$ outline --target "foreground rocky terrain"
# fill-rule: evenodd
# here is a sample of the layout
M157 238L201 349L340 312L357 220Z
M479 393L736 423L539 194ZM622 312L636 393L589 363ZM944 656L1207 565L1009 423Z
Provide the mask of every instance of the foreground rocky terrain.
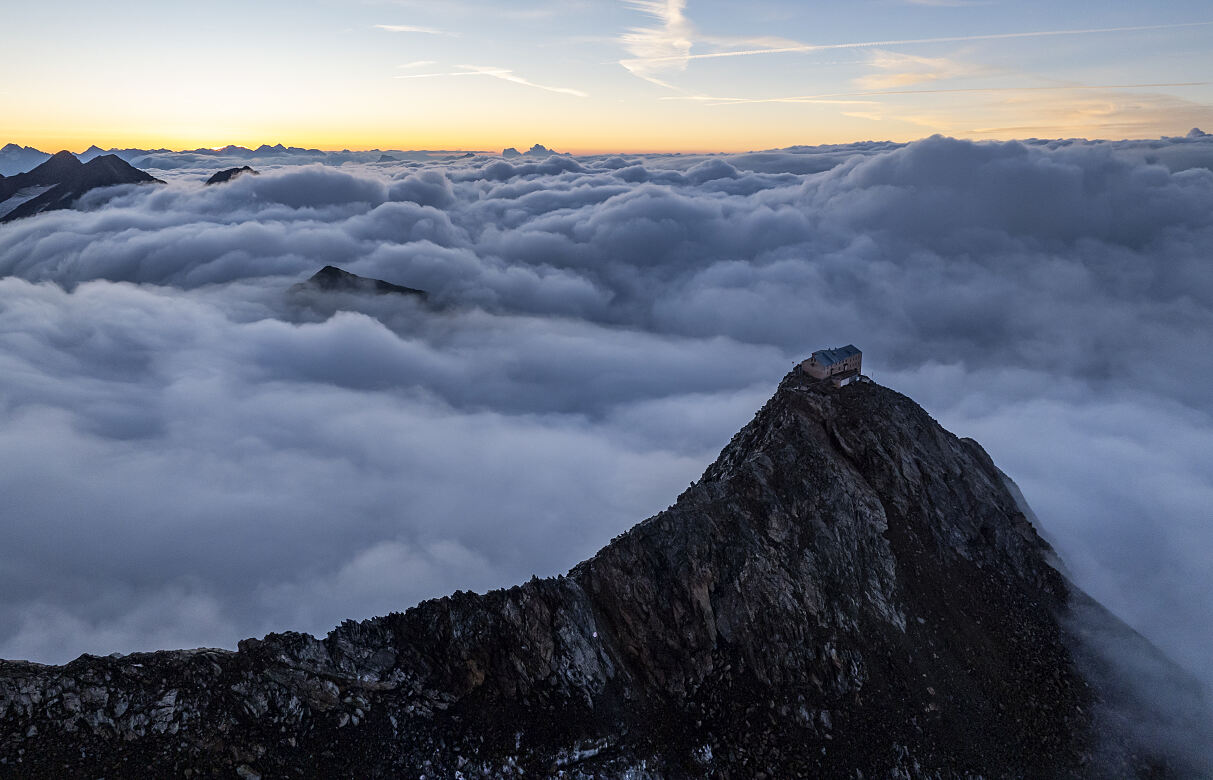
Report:
M1131 729L1141 701L1108 648L1120 645L1175 686L1183 699L1152 713L1185 729L1205 716L1197 685L1061 575L1014 488L975 441L953 437L907 397L868 381L837 388L793 370L758 414L671 508L639 524L567 574L481 595L461 592L370 621L344 623L322 640L292 632L243 641L237 652L201 649L79 659L59 668L18 661L0 662L0 775L18 777L303 777L307 776L496 777L1188 777L1208 769L1179 747Z

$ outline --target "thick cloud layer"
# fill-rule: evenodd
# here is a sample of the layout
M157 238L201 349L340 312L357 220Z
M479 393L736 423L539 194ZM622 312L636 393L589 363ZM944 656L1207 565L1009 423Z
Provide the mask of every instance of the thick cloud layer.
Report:
M82 211L49 213L0 227L0 492L6 498L0 542L0 656L62 662L78 653L216 644L280 628L322 632L341 619L383 613L456 588L482 589L562 571L676 496L766 399L783 373L813 349L853 342L864 348L868 373L915 398L957 434L976 437L1020 486L1077 582L1207 681L1212 681L1213 556L1213 354L1213 138L1197 135L1154 142L969 143L936 137L912 144L793 149L724 157L563 157L263 166L263 175L203 188L204 169L183 158L166 185L93 192ZM430 305L392 296L286 295L287 288L327 264L430 292Z

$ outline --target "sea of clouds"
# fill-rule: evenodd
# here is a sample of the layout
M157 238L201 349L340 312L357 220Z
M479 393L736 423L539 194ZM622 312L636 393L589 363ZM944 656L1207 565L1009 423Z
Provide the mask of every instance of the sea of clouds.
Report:
M863 144L720 156L483 157L379 162L252 160L263 173L204 188L202 179L235 159L146 157L165 184L91 192L77 211L52 212L0 227L0 656L61 663L80 653L233 644L240 638L286 628L321 633L343 619L383 614L456 589L482 590L564 571L634 523L666 507L750 418L793 364L818 347L857 343L873 378L913 397L955 434L977 438L1021 488L1074 580L1208 683L1213 675L1213 311L1213 137L1198 134L1149 142L976 143L935 137L907 145ZM288 288L326 265L428 291L429 303L395 296L289 295Z

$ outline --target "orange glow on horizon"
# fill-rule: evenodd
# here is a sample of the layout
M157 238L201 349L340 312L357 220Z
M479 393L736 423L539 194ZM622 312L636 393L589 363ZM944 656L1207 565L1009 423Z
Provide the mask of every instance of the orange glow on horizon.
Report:
M19 138L0 137L0 143L15 143L51 153L64 149L80 152L93 145L103 149L169 149L175 153L203 149L219 151L232 146L254 149L264 144L313 149L329 152L346 150L357 152L382 151L436 151L496 153L511 147L524 152L537 142L557 152L577 155L626 154L703 154L736 153L796 145L817 145L872 140L868 138L796 139L779 144L758 146L731 139L715 143L702 140L696 143L681 144L668 140L646 143L631 139L614 144L602 139L562 144L559 139L536 133L535 137L522 141L497 141L470 139L441 141L438 137L422 136L409 139L362 139L345 141L329 138L313 139L305 138L285 139L280 136L238 140L217 145L208 141L195 142L190 139L152 138L101 138L96 136L59 134ZM908 141L923 135L900 138L882 138L878 140Z
M43 106L35 120L28 114L0 111L0 144L12 142L53 153L62 149L81 151L88 147L188 150L203 148L218 150L230 145L254 149L263 144L334 150L436 150L498 153L509 146L523 151L536 143L571 154L732 153L806 145L842 144L869 140L907 142L937 133L965 139L1066 138L1154 138L1185 133L1189 128L1213 124L1213 111L1201 104L1177 102L1159 103L1127 101L1115 105L1102 96L1033 95L1031 106L1012 100L979 103L953 102L951 95L928 107L909 102L841 113L829 106L758 105L717 107L661 101L589 106L575 114L553 108L530 116L502 113L492 127L477 120L475 103L455 103L447 114L404 117L394 113L357 124L310 112L240 120L203 127L191 115L168 119L134 111L115 119L96 113L86 118Z

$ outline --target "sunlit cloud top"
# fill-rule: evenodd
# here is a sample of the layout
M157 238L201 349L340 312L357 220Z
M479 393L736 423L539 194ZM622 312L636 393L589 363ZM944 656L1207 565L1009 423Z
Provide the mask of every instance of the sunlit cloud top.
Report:
M1082 7L1032 0L1014 3L955 0L873 0L826 7L780 0L736 4L712 0L601 0L517 2L506 8L481 0L293 3L272 0L251 6L220 0L204 14L148 0L127 3L121 16L80 0L50 0L5 11L6 44L0 51L0 140L54 149L99 146L185 147L272 143L333 148L422 148L497 149L540 142L569 151L723 151L866 139L904 140L939 133L961 137L1147 137L1178 134L1213 122L1213 11L1197 0Z

